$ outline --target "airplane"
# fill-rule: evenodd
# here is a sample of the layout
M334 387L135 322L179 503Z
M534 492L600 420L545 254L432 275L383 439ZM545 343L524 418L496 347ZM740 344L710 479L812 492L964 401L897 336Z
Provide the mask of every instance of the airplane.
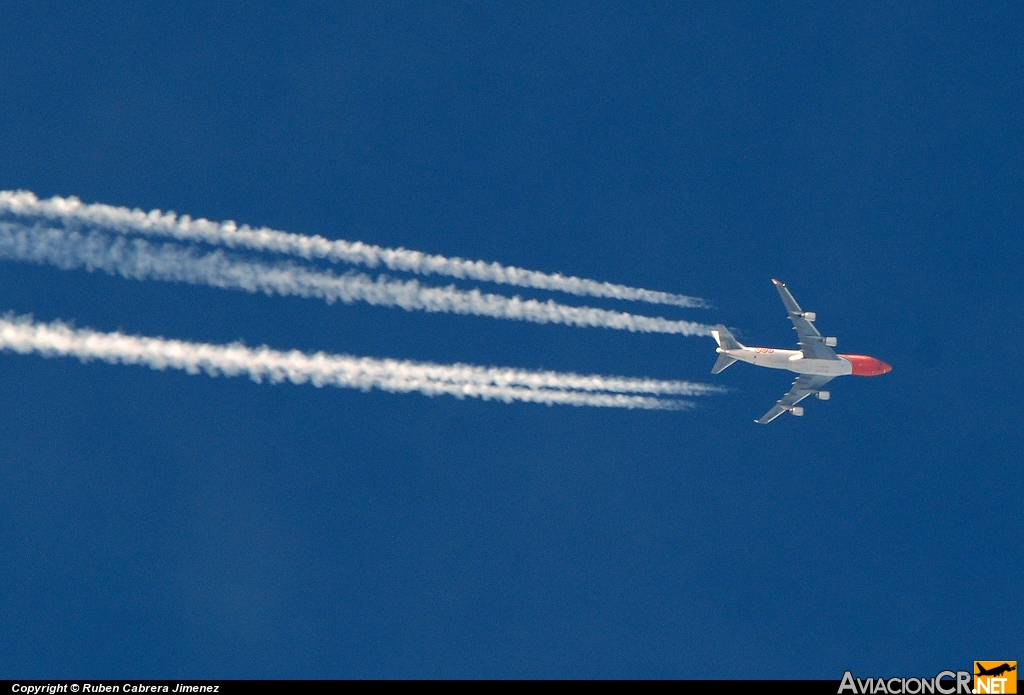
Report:
M1008 672L1016 670L1016 665L1012 666L1008 663L1004 663L1000 665L987 670L979 664L977 666L979 672L974 675L981 676L991 676L998 677Z
M720 324L711 332L718 345L716 352L720 354L711 372L717 375L738 360L759 366L790 371L799 374L788 393L755 423L768 424L786 411L796 416L804 415L804 407L797 405L812 394L821 400L829 400L830 392L822 388L834 378L845 375L876 376L890 372L892 368L889 364L867 355L837 354L831 349L837 345L836 337L823 337L814 325L816 314L801 309L783 282L773 280L798 335L800 350L791 350L744 346L735 339L725 326Z

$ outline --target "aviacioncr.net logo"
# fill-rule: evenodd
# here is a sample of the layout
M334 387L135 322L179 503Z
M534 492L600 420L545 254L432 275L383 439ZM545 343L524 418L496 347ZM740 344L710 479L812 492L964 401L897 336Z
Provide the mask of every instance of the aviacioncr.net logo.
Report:
M1007 695L1014 695L1017 691L1017 661L974 661L974 692L980 695L996 694Z
M911 677L873 678L862 679L854 677L849 670L844 673L837 695L848 693L855 695L872 695L884 693L894 695L972 695L971 679L972 673L967 671L953 671L945 670L930 678Z

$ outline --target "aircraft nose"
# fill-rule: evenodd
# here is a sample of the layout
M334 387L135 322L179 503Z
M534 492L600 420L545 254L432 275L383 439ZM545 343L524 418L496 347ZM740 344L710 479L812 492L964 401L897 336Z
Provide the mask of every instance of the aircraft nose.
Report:
M891 372L892 366L876 358L864 355L857 355L846 354L838 356L851 362L852 374L858 376L875 376Z

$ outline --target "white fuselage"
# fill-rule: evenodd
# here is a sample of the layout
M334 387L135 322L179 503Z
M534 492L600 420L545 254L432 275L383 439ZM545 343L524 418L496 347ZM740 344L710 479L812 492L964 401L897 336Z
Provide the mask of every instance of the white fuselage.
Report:
M850 361L842 357L836 360L809 359L804 357L802 351L757 347L745 347L730 349L717 348L717 352L754 365L776 369L782 369L801 374L828 376L839 376L852 374L853 366Z

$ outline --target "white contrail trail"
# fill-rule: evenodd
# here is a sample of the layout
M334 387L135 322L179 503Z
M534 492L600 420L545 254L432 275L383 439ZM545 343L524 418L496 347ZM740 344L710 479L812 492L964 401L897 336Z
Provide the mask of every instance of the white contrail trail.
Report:
M433 274L502 284L563 292L581 296L592 296L679 306L706 308L708 303L699 298L556 274L551 274L498 264L427 254L402 248L392 249L369 244L302 235L263 228L256 229L229 221L218 223L157 210L149 212L100 204L85 204L75 197L64 198L57 196L42 201L30 191L0 191L0 213L59 220L70 227L86 225L121 233L169 237L179 240L295 256L311 260L322 259L374 268L382 266L392 270L427 275Z
M665 333L692 336L709 336L712 327L699 323L638 315L589 307L575 307L552 302L482 293L478 290L423 286L416 280L403 281L382 276L374 280L364 274L337 275L331 272L312 269L289 262L266 263L227 254L220 250L205 252L171 243L154 244L143 239L109 235L94 231L87 233L12 222L0 222L0 258L50 264L64 269L87 268L138 280L154 279L273 294L321 298L329 303L361 301L376 305L399 307L411 311L442 312L585 327L600 327L637 332Z
M713 388L682 382L664 382L661 388L653 380L526 371L367 358L295 351L283 352L264 347L253 349L240 344L219 345L74 329L58 321L47 324L34 322L31 317L7 315L0 319L0 350L10 350L18 353L76 357L82 361L100 360L113 364L141 365L160 370L171 368L194 374L204 372L212 376L248 376L255 381L310 383L318 387L328 385L369 390L373 388L393 392L418 392L430 396L444 394L493 400L637 409L682 409L692 406L689 402L610 392L594 392L592 387L646 389L662 393L689 393L693 395L710 392ZM574 385L587 389L573 391ZM555 388L538 387L541 383Z

